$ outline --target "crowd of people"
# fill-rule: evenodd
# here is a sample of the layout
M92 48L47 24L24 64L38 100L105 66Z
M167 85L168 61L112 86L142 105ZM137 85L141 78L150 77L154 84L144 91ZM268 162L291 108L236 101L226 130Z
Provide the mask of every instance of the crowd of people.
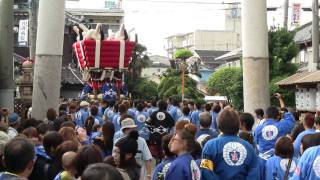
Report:
M229 105L218 103L203 103L188 101L180 102L176 99L170 98L166 101L162 100L146 102L141 100L97 101L90 102L73 100L61 102L58 112L54 109L48 109L46 118L39 120L32 118L32 112L27 113L30 117L24 118L9 110L3 109L0 115L0 172L0 180L13 179L48 180L71 180L75 179L90 180L206 180L222 179L229 180L247 179L252 180L283 180L294 179L313 180L320 179L320 123L320 114L305 113L301 115L285 107L281 95L277 95L281 107L270 107L265 110L261 109L256 109L254 114L238 112Z

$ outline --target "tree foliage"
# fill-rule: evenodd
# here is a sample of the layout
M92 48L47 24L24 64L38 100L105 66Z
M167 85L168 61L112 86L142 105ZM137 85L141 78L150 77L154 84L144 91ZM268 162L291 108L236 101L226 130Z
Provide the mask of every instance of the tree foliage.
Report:
M271 105L277 106L279 105L279 101L272 94L279 93L283 96L284 100L285 103L287 107L295 107L295 95L294 90L290 89L283 89L279 88L279 86L274 83L276 83L288 77L285 75L283 76L279 76L274 78L270 83Z
M271 101L272 105L278 105L278 102L272 95L277 92L281 93L283 95L285 102L287 106L294 106L295 100L293 91L286 89L280 89L275 83L293 74L297 71L297 66L290 62L297 54L299 50L293 39L295 32L289 32L283 29L272 29L269 33L269 42L270 82L270 93ZM208 81L208 85L209 91L219 92L222 95L227 96L232 103L238 110L242 110L243 106L243 83L242 72L241 68L223 68L217 71L210 77Z
M186 49L179 49L175 52L174 57L176 59L180 59L185 60L192 56L193 56L193 54L190 50Z
M167 98L176 95L181 96L181 91L182 87L181 80L181 74L179 70L168 69L161 77L161 81L158 87L158 93L159 97L163 98ZM185 98L192 99L196 100L196 99L204 97L203 96L203 95L197 91L196 84L196 82L188 76L185 76L185 91L184 89L185 94Z
M224 67L226 68L222 68L217 71L209 78L208 83L208 88L210 92L219 92L221 96L226 96L236 109L241 110L242 110L243 106L243 84L242 69L237 67Z
M269 45L270 79L270 89L271 105L278 105L278 102L272 95L277 92L281 93L283 96L287 106L295 107L295 98L294 91L289 89L280 89L275 83L292 75L297 72L297 65L290 62L294 57L298 54L299 50L298 46L295 44L294 39L295 32L289 32L284 29L277 29L269 31Z
M129 66L129 76L136 77L140 77L141 73L143 68L147 67L150 61L149 57L147 54L147 49L144 45L140 44L136 44L132 57L132 60Z
M157 89L158 84L154 82L145 78L139 78L135 81L131 81L135 83L134 87L135 87L132 91L132 97L136 99L152 100L152 99L156 98L158 94Z
M270 66L269 64L270 74L270 78L271 80L279 76L286 76L294 74L297 70L297 66L294 64L289 62L298 54L299 50L298 46L295 43L293 39L294 39L295 32L288 32L287 30L283 29L275 29L277 30L273 30L269 31L269 58Z
M157 86L154 82L150 81L145 78L141 78L141 73L143 68L145 68L150 64L150 60L148 55L147 54L147 49L144 45L140 44L136 44L136 45L133 52L132 59L132 60L129 66L128 71L125 76L128 89L131 94L133 98L137 98L148 99L151 97L155 97L157 94Z

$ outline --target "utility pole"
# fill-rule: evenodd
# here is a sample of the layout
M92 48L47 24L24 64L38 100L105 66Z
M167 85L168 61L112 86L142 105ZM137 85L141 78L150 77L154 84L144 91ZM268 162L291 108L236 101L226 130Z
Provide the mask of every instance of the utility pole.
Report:
M270 105L269 84L269 69L268 46L267 11L266 0L246 0L242 2L242 37L243 59L243 71L244 103L244 112L254 113L255 108L259 108L266 109Z
M64 36L65 14L65 0L41 0L39 4L39 13L37 33L37 38L36 57L34 73L33 89L32 106L32 117L39 119L45 119L48 108L53 108L58 109L60 92L61 72L62 63L63 45Z
M15 110L14 109L14 85L13 72L14 74L13 67L13 16L14 18L13 11L13 0L0 0L0 57L0 107L7 108L11 111Z
M284 16L283 27L286 29L288 29L288 14L289 2L288 1L290 0L284 0Z
M36 46L37 27L38 11L39 4L39 0L29 0L29 51L30 53L29 57L31 60L35 60Z
M313 0L312 13L313 13L312 24L312 39L313 57L313 61L308 63L309 65L309 71L312 71L317 69L318 67L319 69L319 18L318 14L319 10L318 5L318 0Z

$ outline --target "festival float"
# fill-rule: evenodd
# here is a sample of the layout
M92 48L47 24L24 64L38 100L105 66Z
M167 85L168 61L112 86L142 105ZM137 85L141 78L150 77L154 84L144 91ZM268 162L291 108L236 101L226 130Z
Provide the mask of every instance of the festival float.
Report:
M97 24L96 29L89 29L82 24L73 27L73 29L77 34L77 41L73 45L73 49L77 59L83 77L83 81L85 85L80 95L80 99L84 100L89 99L100 99L108 101L115 100L120 97L121 94L127 97L128 91L124 79L124 72L128 70L134 48L136 43L131 41L123 25L122 24L118 32L114 33L109 29L108 32L108 37L104 38L104 33L101 27L101 24Z

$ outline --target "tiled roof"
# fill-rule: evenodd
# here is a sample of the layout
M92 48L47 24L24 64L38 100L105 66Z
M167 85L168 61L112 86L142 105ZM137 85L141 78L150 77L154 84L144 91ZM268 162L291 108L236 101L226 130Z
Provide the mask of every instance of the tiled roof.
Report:
M242 55L242 48L239 48L235 49L223 55L216 58L215 57L215 61L220 62L230 61L234 59L239 59Z
M300 27L298 31L296 33L294 37L294 41L298 44L302 44L308 42L310 42L312 39L312 22L310 22Z
M229 52L230 51L225 51L209 50L194 50L198 55L202 61L202 62L207 63L217 63L213 60L218 57Z
M287 78L276 83L277 85L282 86L290 86L300 84L312 84L319 83L320 81L320 70L316 71L310 72L307 72L309 71L299 72Z
M69 67L62 67L61 76L61 81L62 85L82 85L82 84L80 80L82 79L82 75L79 69L74 68L70 69Z

